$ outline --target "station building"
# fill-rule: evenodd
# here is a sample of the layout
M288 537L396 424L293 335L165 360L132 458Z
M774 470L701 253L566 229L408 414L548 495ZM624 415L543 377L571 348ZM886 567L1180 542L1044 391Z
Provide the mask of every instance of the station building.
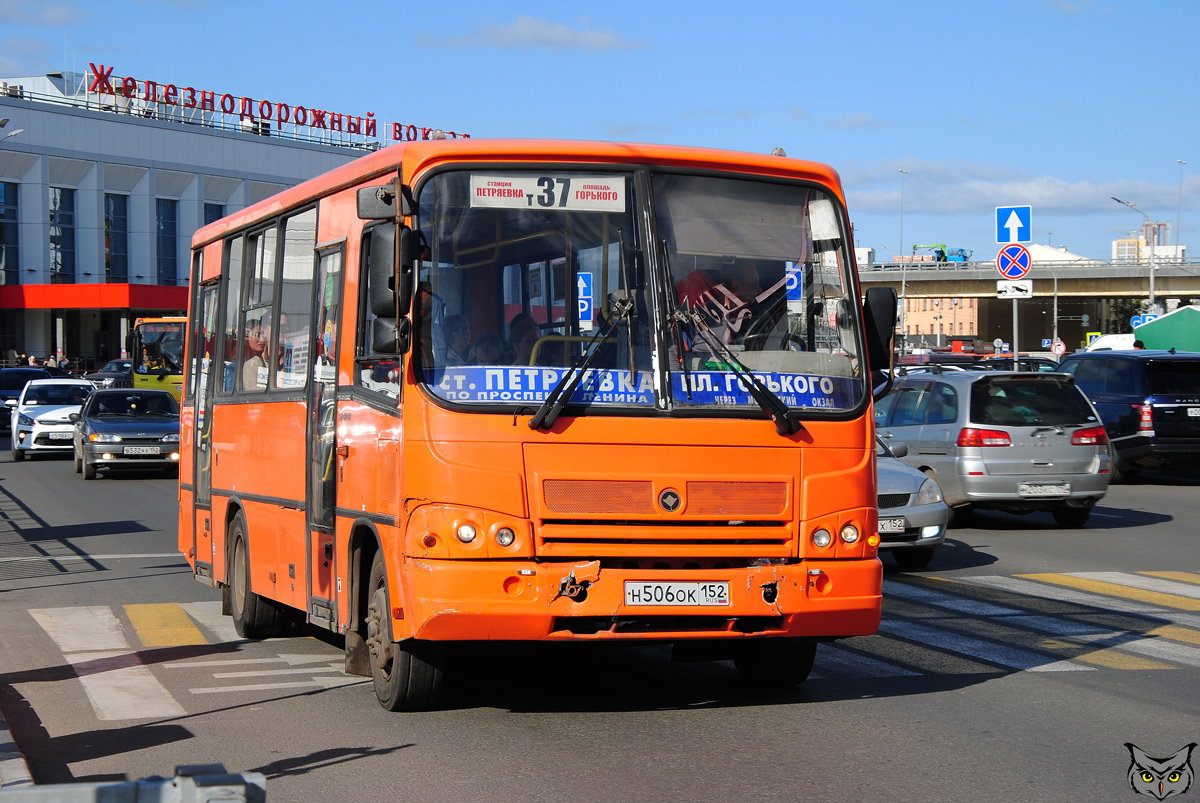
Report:
M399 139L429 138L431 129L395 124L377 126L373 113L352 115L113 75L113 69L89 64L89 71L0 80L0 360L10 348L42 358L64 355L86 368L121 356L127 335L137 317L183 314L186 309L191 237L201 226Z

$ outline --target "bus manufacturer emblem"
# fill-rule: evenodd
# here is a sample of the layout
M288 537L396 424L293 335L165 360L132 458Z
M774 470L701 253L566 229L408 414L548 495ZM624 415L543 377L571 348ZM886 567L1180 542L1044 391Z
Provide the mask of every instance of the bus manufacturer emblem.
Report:
M680 495L675 491L671 489L667 489L660 493L659 500L660 506L667 512L674 512L680 507L681 501Z

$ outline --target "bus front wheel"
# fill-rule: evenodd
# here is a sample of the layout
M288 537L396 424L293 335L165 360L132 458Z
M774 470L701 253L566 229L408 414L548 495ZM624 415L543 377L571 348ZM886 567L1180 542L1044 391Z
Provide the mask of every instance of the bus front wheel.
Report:
M371 676L378 701L383 708L390 711L413 711L430 709L437 703L443 680L443 671L440 665L438 644L410 639L397 643L392 636L390 605L385 568L381 551L376 551L373 557L367 591L368 600L366 645L368 649Z
M233 540L232 562L230 568L230 600L234 625L238 636L249 639L261 639L279 635L283 625L283 613L280 604L252 592L250 580L250 566L247 547L245 518L239 511L233 519L230 534Z
M748 641L742 645L734 660L735 667L743 680L755 686L769 688L787 688L804 683L814 664L817 646L817 641L798 638L761 638Z

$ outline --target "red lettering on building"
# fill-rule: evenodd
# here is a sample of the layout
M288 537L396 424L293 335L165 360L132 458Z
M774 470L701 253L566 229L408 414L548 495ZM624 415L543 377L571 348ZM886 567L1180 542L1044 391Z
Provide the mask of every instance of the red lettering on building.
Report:
M137 83L135 79L128 77L122 78L122 94L128 98L136 98L137 94Z
M201 102L200 106L202 111L206 110L215 112L215 92L201 90Z
M111 94L116 94L110 80L114 68L110 68L106 71L102 63L98 69L94 63L89 62L89 67L93 75L93 79L89 87L89 92L95 92Z
M169 105L177 105L177 97L178 89L174 84L170 84L165 87L162 102Z
M194 88L185 86L184 91L186 94L186 99L183 105L187 108L195 108L197 104L196 101L196 92Z
M226 93L221 96L221 111L225 114L233 114L236 107L236 102L233 96L227 93Z
M317 128L326 129L327 127L325 117L326 112L322 110L313 109L310 110L313 117L312 126Z

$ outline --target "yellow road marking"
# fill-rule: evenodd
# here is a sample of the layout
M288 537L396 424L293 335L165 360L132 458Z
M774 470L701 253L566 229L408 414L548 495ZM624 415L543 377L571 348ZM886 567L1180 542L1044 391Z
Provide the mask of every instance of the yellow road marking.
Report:
M1034 574L1015 575L1018 577L1057 585L1070 587L1098 594L1134 600L1150 604L1192 611L1200 610L1200 600L1166 593L1145 590L1106 582L1074 577L1061 574L1040 573Z
M1200 584L1200 574L1187 572L1175 571L1161 571L1159 572L1138 572L1138 574L1189 583L1196 584Z
M144 647L159 647L208 644L207 639L184 610L176 602L163 604L127 604L124 608L137 633L139 639Z
M1105 648L1074 656L1072 659L1112 669L1127 670L1175 669L1175 666L1130 654L1122 652L1114 648Z

